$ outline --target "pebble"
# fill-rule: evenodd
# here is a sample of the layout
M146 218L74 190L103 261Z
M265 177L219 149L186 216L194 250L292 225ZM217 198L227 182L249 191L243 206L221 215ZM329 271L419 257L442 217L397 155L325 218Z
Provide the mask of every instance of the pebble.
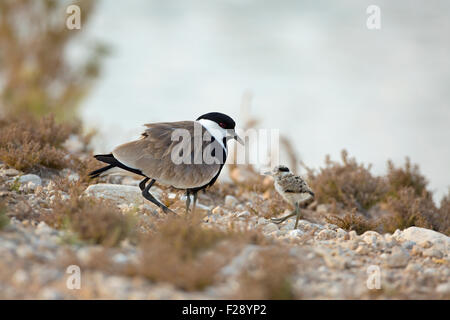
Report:
M344 230L342 228L338 228L336 231L338 239L339 238L344 238L348 236L348 233Z
M273 223L268 223L270 224L265 225L263 229L263 232L266 233L271 233L277 231L278 231L278 227L277 225Z
M16 252L18 256L25 259L29 258L33 256L33 251L30 246L26 245L20 245L16 248Z
M257 224L260 225L265 225L269 223L269 220L268 220L263 217L259 217L261 218L258 218Z
M20 172L18 170L11 168L9 169L3 170L3 174L7 176L16 176L20 174Z
M450 282L445 283L441 284L436 287L436 292L442 294L446 295L450 294Z
M37 225L36 230L36 234L39 235L48 235L56 232L57 231L48 226L45 222L42 221Z
M357 231L352 230L351 231L350 230L348 234L350 239L351 240L355 240L359 238L359 237L356 232Z
M411 250L415 244L415 242L411 241L406 241L402 243L402 247L408 250Z
M421 270L421 266L417 263L410 262L405 269L406 271L416 273L420 271Z
M319 240L327 240L336 238L337 234L335 231L327 229L323 230L322 230L317 234L316 238Z
M442 242L450 246L450 237L438 232L428 229L417 227L410 227L402 231L395 232L393 235L404 240L410 240L420 244L424 243L426 241L430 241L431 243Z
M427 240L422 242L419 245L423 248L428 249L426 248L430 248L434 245L433 244L431 241Z
M247 211L243 211L245 212L241 212L237 214L237 217L240 218L245 218L250 217L250 213Z
M219 206L215 207L212 211L212 214L221 214L223 211L221 207Z
M443 254L440 250L433 248L429 248L425 250L422 253L423 256L428 257L439 259L441 259L443 258Z
M140 187L122 185L110 184L95 184L89 186L84 192L89 196L111 200L118 204L125 204L142 203L142 191L138 188ZM161 195L159 193L155 187L155 191L152 187L152 194L157 197Z
M29 281L29 277L27 273L24 270L20 269L13 274L12 279L12 280L15 284L20 286L21 285L25 284Z
M80 176L76 173L71 173L73 174L69 174L67 177L68 181L71 182L76 182L80 180Z
M238 200L233 196L229 195L226 195L225 198L225 204L226 206L231 208L232 207L236 206L238 204Z
M408 252L404 249L400 247L394 247L391 254L390 255L384 254L382 254L383 257L387 266L393 268L398 268L403 267L407 265L410 257Z
M366 242L368 244L374 246L378 245L377 244L378 239L381 239L381 235L374 231L366 231L365 233L361 235L362 240Z
M296 229L295 230L291 230L288 234L290 238L295 238L300 237L304 235L304 232L300 231L302 230Z
M112 261L118 264L124 264L128 262L129 260L128 256L122 253L117 253L112 257Z
M363 255L367 255L370 251L368 247L364 245L361 245L354 251L358 254Z
M316 212L320 214L327 214L329 211L329 205L325 204L319 204L316 209Z
M23 184L27 184L30 182L37 186L38 186L42 185L42 181L40 177L34 174L27 174L19 177L19 183Z

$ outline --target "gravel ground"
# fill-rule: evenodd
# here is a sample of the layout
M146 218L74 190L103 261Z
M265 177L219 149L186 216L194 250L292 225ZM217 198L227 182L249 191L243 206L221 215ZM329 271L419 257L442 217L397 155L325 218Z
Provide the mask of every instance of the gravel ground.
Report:
M259 230L273 242L269 246L246 244L230 259L220 271L220 280L198 292L180 290L170 283L156 282L140 276L131 276L110 270L120 270L136 262L140 254L138 247L126 239L117 247L111 248L70 241L70 233L65 230L55 230L39 220L39 214L52 212L49 208L57 193L68 199L68 194L57 190L52 179L33 175L26 175L16 170L0 166L0 200L6 201L10 223L0 231L0 299L39 299L225 299L234 296L239 287L239 274L251 264L256 252L278 248L286 248L296 267L290 280L296 297L307 299L450 299L450 238L431 230L414 227L384 235L370 230L359 236L353 231L347 232L334 225L317 221L300 220L298 230L293 230L295 219L291 219L278 226L269 220L247 211L241 200L230 195L223 195L223 205L213 207L204 194L200 198L199 210L204 213L203 225L228 229L231 224ZM136 215L144 223L153 215L160 215L153 206L143 201L134 180L122 179L120 184L105 184L91 185L85 192L87 196L112 199L123 212L131 211L139 203ZM80 265L81 279L79 289L74 281L69 266ZM64 169L60 174L74 181L80 178L74 173ZM317 206L316 211L311 210L310 215L326 212L326 206ZM109 264L103 268L98 266L105 257ZM155 189L156 196L160 196L164 190Z

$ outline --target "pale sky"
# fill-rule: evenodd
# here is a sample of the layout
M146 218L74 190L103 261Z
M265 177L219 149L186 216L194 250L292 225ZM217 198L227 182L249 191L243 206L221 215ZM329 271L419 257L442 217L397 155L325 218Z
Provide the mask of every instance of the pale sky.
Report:
M208 111L222 111L233 117L239 125L241 119L240 106L243 93L249 91L253 94L252 113L260 119L262 128L276 128L291 139L303 161L310 166L318 168L328 153L336 160L344 147L361 162L373 164L373 173L385 173L387 158L400 165L408 155L429 179L438 201L450 185L450 92L450 2L446 1L320 1L316 0L306 1L161 1L129 0L125 1L102 1L85 34L75 46L81 47L89 39L99 39L109 44L113 52L105 61L103 75L83 106L83 116L89 125L98 126L102 135L99 151L104 151L133 137L140 132L142 124L157 121L193 120ZM366 9L372 3L381 8L381 30L368 30L366 26Z

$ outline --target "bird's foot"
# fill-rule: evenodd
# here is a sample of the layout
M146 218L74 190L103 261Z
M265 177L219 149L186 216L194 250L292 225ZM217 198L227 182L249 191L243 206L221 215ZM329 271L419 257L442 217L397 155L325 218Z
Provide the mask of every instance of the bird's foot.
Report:
M167 207L163 205L160 207L165 214L170 214L168 213L172 214L177 215L177 213Z
M283 222L289 218L295 215L296 215L296 213L292 213L285 216L286 217L276 218L272 218L271 221L276 224L279 224Z

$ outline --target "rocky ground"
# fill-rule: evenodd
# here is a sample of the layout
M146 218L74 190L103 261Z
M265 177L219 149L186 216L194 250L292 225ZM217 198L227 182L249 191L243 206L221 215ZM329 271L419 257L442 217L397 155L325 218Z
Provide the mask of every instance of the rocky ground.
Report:
M390 234L380 234L370 230L359 236L353 231L348 232L333 225L313 218L300 221L298 229L294 230L294 218L278 226L259 215L245 198L226 194L220 195L221 201L212 201L208 193L200 195L198 209L204 216L202 225L226 229L233 225L240 225L247 230L258 230L269 240L269 244L245 243L224 263L217 275L218 280L201 290L186 291L166 281L156 281L139 275L116 272L138 262L142 249L126 239L114 248L71 240L70 234L66 229L57 230L50 227L38 217L44 213L51 214L51 204L57 196L67 199L71 196L57 188L52 177L25 174L1 164L0 171L0 199L7 203L9 223L0 230L0 298L77 299L220 299L240 297L240 274L251 266L258 253L267 250L286 250L294 268L289 279L294 298L313 299L450 299L450 238L432 230L414 227ZM107 198L114 202L124 214L131 211L137 218L144 233L147 221L163 215L142 199L136 180L116 178L106 183L89 185L84 196ZM79 289L70 287L71 274L67 268L72 265L80 266L81 284ZM182 195L155 188L155 196L184 201ZM309 218L325 213L328 208L323 205L307 209ZM80 177L69 169L57 173L71 181L77 181ZM100 264L105 258L108 266Z

